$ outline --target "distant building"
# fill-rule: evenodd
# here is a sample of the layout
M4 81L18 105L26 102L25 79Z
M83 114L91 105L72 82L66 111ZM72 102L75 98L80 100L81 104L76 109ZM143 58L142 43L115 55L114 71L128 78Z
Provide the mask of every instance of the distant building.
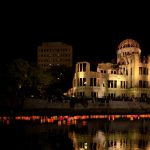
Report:
M97 66L97 70L93 71L91 71L89 62L78 62L76 65L75 72L73 80L73 86L69 91L72 96L96 97L99 98L106 97L123 99L128 97L133 98L141 98L143 99L149 97L150 99L150 55L146 57L141 57L141 51L140 46L138 42L132 39L126 39L119 44L117 51L117 62L116 64L110 63L99 63Z
M66 44L61 42L45 42L40 46L38 46L37 53L37 63L40 67L44 69L48 69L52 66L56 66L65 65L67 67L71 67L72 65L72 46Z

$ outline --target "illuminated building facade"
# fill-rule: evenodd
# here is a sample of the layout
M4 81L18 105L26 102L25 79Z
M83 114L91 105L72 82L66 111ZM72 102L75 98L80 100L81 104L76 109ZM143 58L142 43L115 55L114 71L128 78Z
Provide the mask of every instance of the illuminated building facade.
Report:
M116 64L110 63L99 63L96 71L91 71L90 68L90 63L85 61L86 62L78 62L76 65L75 72L73 80L73 86L71 90L70 89L72 96L76 96L93 97L101 98L105 97L116 98L150 98L150 55L146 57L141 57L141 51L140 46L138 42L132 39L126 39L119 44L117 51L117 62Z
M67 67L71 67L72 65L72 46L66 44L61 42L45 42L40 46L38 46L37 53L37 63L40 67L44 69L48 69L52 66L56 66L63 65Z

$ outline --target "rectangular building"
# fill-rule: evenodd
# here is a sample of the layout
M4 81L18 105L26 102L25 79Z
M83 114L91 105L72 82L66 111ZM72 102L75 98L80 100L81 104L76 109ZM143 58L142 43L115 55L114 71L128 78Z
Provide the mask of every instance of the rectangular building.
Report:
M45 70L50 68L52 66L59 66L63 65L67 67L72 67L72 46L61 42L43 42L42 45L38 46L37 51L37 64L42 68Z

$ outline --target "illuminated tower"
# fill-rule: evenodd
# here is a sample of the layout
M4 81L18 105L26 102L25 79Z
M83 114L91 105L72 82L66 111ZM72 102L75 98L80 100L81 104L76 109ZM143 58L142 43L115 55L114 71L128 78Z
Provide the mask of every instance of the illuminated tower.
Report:
M119 64L119 69L121 69L123 73L126 77L126 80L128 84L127 88L137 88L138 86L137 82L138 80L137 81L138 75L138 69L137 71L138 67L140 58L141 50L139 45L135 40L131 39L127 39L123 41L119 44L117 52L117 64ZM132 95L134 96L134 92ZM131 95L131 90L130 93Z
M117 52L117 64L119 65L119 69L123 71L121 72L126 76L126 80L128 83L127 89L131 89L128 92L128 96L133 97L142 97L142 95L148 96L148 84L150 80L148 71L149 69L150 61L149 63L148 58L144 57L141 56L141 51L140 46L138 42L132 39L126 39L119 44Z

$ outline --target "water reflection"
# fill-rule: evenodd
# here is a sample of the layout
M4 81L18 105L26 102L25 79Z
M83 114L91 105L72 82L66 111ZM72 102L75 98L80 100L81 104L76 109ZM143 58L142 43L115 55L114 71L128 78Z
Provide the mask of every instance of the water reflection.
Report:
M145 120L144 119L140 120L136 120L133 122L125 120L118 120L109 122L105 120L102 121L104 122L100 122L100 120L93 121L89 121L88 123L88 127L80 130L75 129L79 127L74 127L75 134L74 137L76 137L76 140L78 144L77 149L99 150L112 150L110 149L117 150L126 150L131 149L129 150L141 149L150 150L150 134L149 136L150 130L150 124L149 120ZM86 132L82 132L85 130L86 130Z
M44 150L48 149L53 150L111 150L138 150L142 149L146 150L150 150L150 115L146 114L146 115L95 115L71 116L12 116L0 116L0 131L2 140L0 144L4 145L6 150L11 148L17 149L29 149Z
M93 145L96 146L94 149L92 145L92 149L101 150L105 148L106 140L105 134L101 131L99 131L101 130L97 131L95 137L93 139Z

